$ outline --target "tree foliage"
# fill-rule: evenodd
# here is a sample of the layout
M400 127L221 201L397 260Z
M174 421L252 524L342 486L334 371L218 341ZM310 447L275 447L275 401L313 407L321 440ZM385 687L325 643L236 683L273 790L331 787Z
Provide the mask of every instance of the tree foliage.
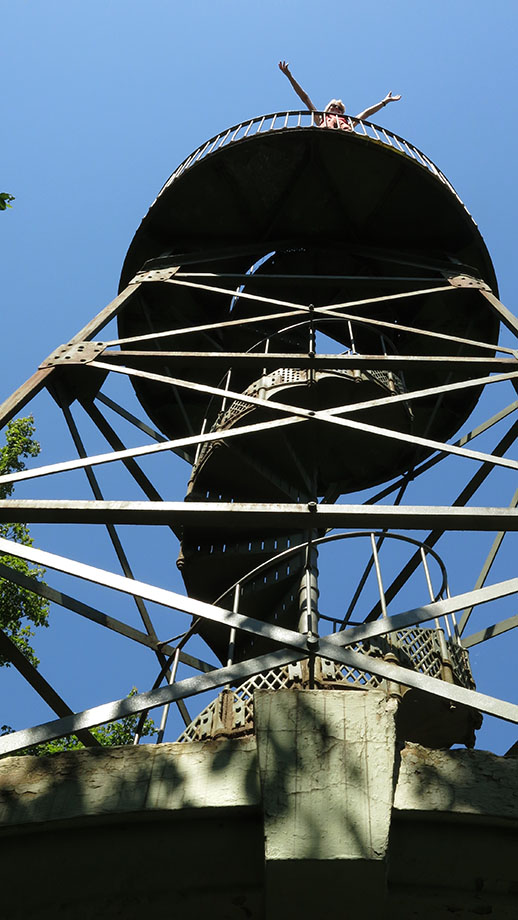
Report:
M0 210L5 210L12 207L10 202L15 200L13 196L5 192L0 193Z
M39 662L29 641L35 632L30 626L47 626L49 607L48 601L4 578L0 578L0 627L36 667ZM25 469L25 459L39 455L40 445L33 437L35 429L33 418L31 416L10 421L5 433L5 444L0 447L0 475L5 475ZM27 525L18 523L16 524L0 524L0 536L26 546L33 545ZM0 561L14 570L34 579L41 580L45 571L38 567L32 567L24 560L13 556L2 555ZM0 484L0 499L4 499L11 495L14 489L14 484ZM0 654L0 666L9 666L9 661Z

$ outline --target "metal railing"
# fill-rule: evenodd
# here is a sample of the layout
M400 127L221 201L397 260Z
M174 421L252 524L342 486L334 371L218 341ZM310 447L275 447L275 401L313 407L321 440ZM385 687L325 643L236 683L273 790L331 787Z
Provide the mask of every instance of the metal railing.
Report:
M367 538L371 541L373 563L378 559L377 572L377 583L383 616L387 615L387 604L379 566L378 549L374 538L395 542L417 548L421 558L421 564L429 603L434 603L450 597L450 593L447 572L443 560L434 548L417 539L404 534L385 532L370 532L366 530L335 533L315 538L312 542L313 547L320 547L330 543ZM232 598L234 612L239 612L239 601L244 587L255 580L259 586L276 581L286 561L302 552L306 552L309 544L303 540L294 543L288 538L288 546L255 567L224 591L215 601L216 605L227 606ZM441 615L440 619L435 619L435 629L441 629L444 623L449 640L461 645L455 613ZM435 560L440 576L440 584L438 590L433 590L428 558ZM340 631L345 628L346 622L341 618L320 614L321 618L331 623L333 632ZM211 544L209 552L236 552L236 547L223 544ZM251 541L248 546L250 552L256 552L258 548L257 542ZM272 543L277 544L277 539L272 537ZM200 543L198 550L205 548Z
M257 135L299 129L322 128L329 131L339 129L321 125L325 116L325 112L293 111L289 110L256 117L233 126L211 138L201 145L180 164L162 188L157 197L188 169L211 154L223 148L249 139ZM449 181L433 162L413 144L387 129L373 123L346 116L348 124L347 134L353 133L370 141L392 148L395 152L413 160L432 174L444 184L464 207L463 202Z

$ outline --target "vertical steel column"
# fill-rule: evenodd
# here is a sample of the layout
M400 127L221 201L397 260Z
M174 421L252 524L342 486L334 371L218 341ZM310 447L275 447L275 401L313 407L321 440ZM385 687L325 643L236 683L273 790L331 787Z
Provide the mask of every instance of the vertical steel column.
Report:
M309 650L314 653L317 649L319 643L318 624L319 620L318 607L319 590L318 585L318 552L312 541L314 532L308 533L308 542L306 552L306 562L299 589L299 631L306 635ZM313 684L313 662L310 660L310 683Z

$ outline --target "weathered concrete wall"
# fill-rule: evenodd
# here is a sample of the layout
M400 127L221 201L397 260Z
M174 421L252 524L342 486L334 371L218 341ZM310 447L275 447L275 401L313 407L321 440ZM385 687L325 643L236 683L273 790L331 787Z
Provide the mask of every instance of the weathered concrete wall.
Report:
M434 751L410 744L399 755L394 742L394 704L379 691L334 692L320 691L262 692L256 699L256 738L81 751L46 758L14 757L0 761L0 863L3 877L1 919L69 917L100 920L120 916L128 920L154 913L166 917L198 918L207 913L213 920L241 918L314 918L331 912L340 916L361 911L362 917L435 920L452 916L465 920L485 915L505 920L518 917L518 761L478 751Z
M433 814L463 814L490 818L495 821L499 816L506 821L518 821L518 760L513 757L504 758L485 751L471 750L432 750L408 743L402 752L394 803L394 808L400 812L429 812Z
M0 828L113 815L187 812L192 810L201 814L204 809L219 808L260 807L260 801L256 743L252 737L240 740L182 744L142 745L134 747L100 748L61 753L50 757L13 757L0 761Z
M450 916L463 919L484 916L508 920L518 917L518 760L475 750L432 750L409 743L402 752L392 818L391 839L390 901L396 917L403 919L418 916L424 920Z
M322 891L336 878L349 890L348 903L351 910L363 900L362 881L369 886L371 905L379 911L386 892L386 860L394 791L395 727L396 702L378 691L353 693L314 690L295 693L272 693L260 690L256 695L254 715L265 829L265 892L266 914L269 919L286 916L283 893L290 883L290 908L295 916L311 916L322 907ZM311 884L299 884L305 876Z

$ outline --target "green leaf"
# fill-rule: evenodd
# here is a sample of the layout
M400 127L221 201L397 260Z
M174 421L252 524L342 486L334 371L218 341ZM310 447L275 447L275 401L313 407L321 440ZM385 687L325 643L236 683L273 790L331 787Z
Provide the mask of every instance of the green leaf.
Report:
M17 585L8 579L0 578L0 627L35 667L39 663L30 642L34 633L31 627L48 626L49 603L46 599ZM25 469L24 458L36 457L40 450L40 445L33 437L35 428L32 416L11 421L5 431L5 444L0 447L0 475L4 475ZM28 527L22 523L1 523L0 528L0 536L26 546L33 545ZM28 561L4 554L0 559L4 565L32 579L41 581L45 571L38 567L31 567ZM0 486L0 498L5 498L13 492L13 485ZM9 665L9 660L0 654L0 667Z
M0 193L0 210L4 210L7 208L11 208L10 202L15 200L14 196L4 192L5 193Z

